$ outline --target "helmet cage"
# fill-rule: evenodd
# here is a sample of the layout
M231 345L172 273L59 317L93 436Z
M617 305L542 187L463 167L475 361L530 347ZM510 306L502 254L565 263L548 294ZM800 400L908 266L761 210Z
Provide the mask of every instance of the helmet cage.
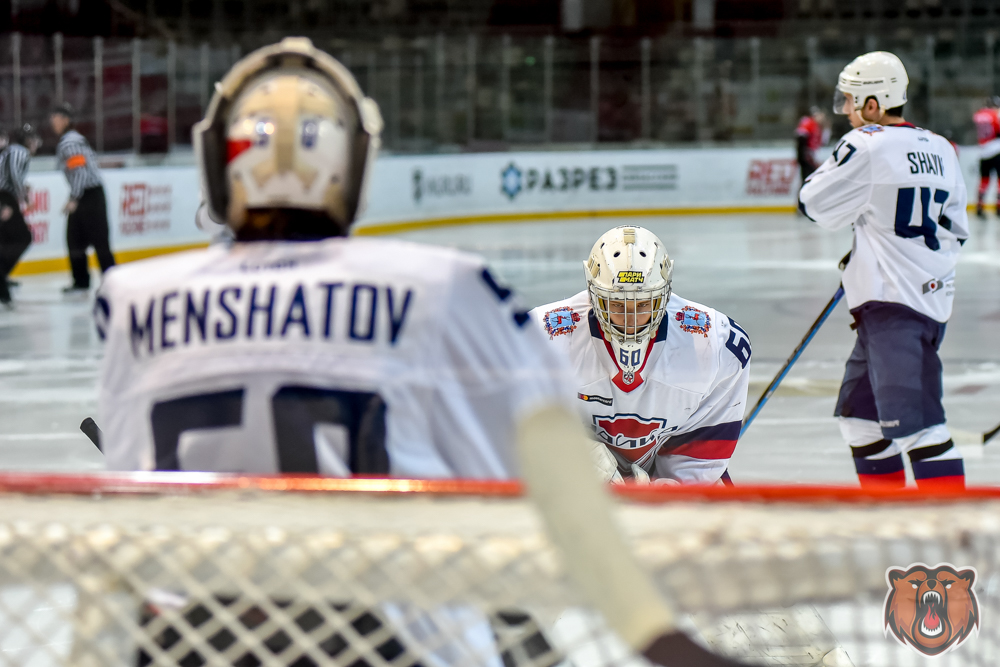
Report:
M670 281L657 288L628 290L618 286L607 289L593 283L589 285L590 298L593 309L603 332L620 345L646 343L653 333L657 331L666 311L666 305L671 293ZM643 301L650 301L652 316L646 325L628 327L627 318L630 313L639 314L638 304ZM612 301L624 303L624 311L626 318L626 324L620 327L612 323L610 305ZM633 362L628 365L638 365Z

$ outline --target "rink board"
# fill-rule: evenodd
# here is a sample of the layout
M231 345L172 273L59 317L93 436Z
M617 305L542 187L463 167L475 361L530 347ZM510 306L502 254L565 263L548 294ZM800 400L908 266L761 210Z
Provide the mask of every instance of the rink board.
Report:
M421 156L384 156L376 163L369 189L367 209L355 228L358 234L384 234L431 227L581 218L743 213L793 212L800 175L791 148L750 147L654 150L518 152ZM107 169L102 172L107 200L112 247L121 262L208 244L210 236L195 225L195 213L200 202L198 176L194 166ZM70 188L60 171L30 173L32 211L27 217L34 241L15 273L26 274L67 270L64 210ZM960 152L970 192L974 192L978 176L978 152L971 147Z

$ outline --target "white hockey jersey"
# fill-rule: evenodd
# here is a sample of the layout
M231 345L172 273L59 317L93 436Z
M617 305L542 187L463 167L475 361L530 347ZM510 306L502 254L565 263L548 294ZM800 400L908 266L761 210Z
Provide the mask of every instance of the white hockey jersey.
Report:
M830 158L806 180L799 193L800 211L824 228L835 229L854 224L854 242L851 259L842 277L849 308L853 309L869 301L900 303L941 323L950 318L954 296L955 267L960 246L968 238L967 193L957 155L952 145L938 134L906 124L891 126L872 125L852 130L841 139Z
M578 406L585 409L587 422L596 439L605 443L618 459L622 474L628 473L632 462L641 465L652 477L672 479L684 483L714 483L720 479L737 444L746 405L751 349L748 334L723 313L672 294L654 342L648 346L644 363L632 384L623 383L622 372L592 310L587 290L568 299L538 307L530 314L542 326L553 346L568 354L576 375Z
M386 474L419 478L508 478L518 473L512 439L516 419L527 408L553 402L572 405L571 371L514 303L509 290L498 285L478 258L447 249L379 239L339 238L310 243L278 242L227 244L116 267L107 273L94 306L97 326L106 343L99 383L99 416L108 468L120 470L192 470L257 473Z

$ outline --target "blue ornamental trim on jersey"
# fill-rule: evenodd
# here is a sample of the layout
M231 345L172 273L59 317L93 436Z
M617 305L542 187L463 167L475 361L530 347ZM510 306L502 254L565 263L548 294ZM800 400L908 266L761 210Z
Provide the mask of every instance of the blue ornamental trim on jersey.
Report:
M710 316L705 312L690 306L685 306L675 314L675 320L679 322L679 327L684 331L694 335L699 334L707 338L712 326Z
M557 336L572 333L577 327L577 323L581 321L582 317L569 306L562 306L546 312L543 316L543 323L545 330L550 335L550 340Z
M863 133L870 135L884 131L884 129L881 125L873 124L858 129Z

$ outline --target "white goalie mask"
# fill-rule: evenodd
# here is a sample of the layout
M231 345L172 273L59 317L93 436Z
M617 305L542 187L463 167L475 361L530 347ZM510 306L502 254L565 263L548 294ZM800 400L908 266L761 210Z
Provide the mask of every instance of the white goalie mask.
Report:
M845 105L847 101L846 94L852 95L855 110L861 111L869 97L874 97L878 102L881 112L904 105L907 101L908 78L904 65L898 57L888 52L876 51L859 56L845 67L840 74L834 96L833 110L835 114L846 115Z
M338 233L344 233L362 210L365 188L379 144L382 121L376 103L363 95L351 73L332 57L314 47L307 38L286 38L280 43L257 50L238 62L216 87L205 118L193 127L193 137L209 216L237 230L246 222L248 209L300 209L324 213L336 223Z
M632 385L638 372L643 367L649 346L663 318L671 291L671 279L673 264L660 240L651 231L635 226L621 226L607 232L598 239L584 265L592 307L605 337L611 346L615 360L621 370L621 380L626 385Z

